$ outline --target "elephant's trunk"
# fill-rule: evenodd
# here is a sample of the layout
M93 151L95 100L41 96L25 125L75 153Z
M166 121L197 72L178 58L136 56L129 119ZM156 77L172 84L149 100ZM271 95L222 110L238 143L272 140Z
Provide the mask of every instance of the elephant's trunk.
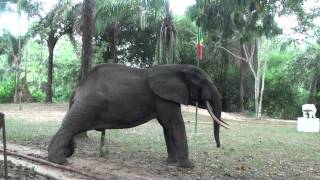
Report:
M213 129L214 139L215 139L217 147L219 148L220 146L220 135L219 137L220 129L220 125L215 121L214 120Z
M214 122L214 137L218 148L219 146L220 148L220 140L219 135L220 125L225 128L228 129L230 128L228 126L229 124L225 122L224 121L219 119L221 115L219 113L219 118L213 113L213 109L210 104L209 101L205 101L206 106L208 111Z

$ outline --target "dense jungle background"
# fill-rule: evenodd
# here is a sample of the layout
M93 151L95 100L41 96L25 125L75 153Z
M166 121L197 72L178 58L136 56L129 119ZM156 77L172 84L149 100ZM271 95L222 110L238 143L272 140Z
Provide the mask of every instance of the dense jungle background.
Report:
M39 102L67 102L77 84L90 68L101 63L118 63L139 68L149 68L160 64L177 63L197 65L199 57L198 49L202 48L203 59L198 65L208 73L216 84L223 97L223 111L228 112L242 112L259 118L262 114L273 118L294 119L301 114L301 104L313 103L320 108L320 48L319 5L310 0L218 0L196 0L194 4L188 7L184 14L176 14L170 10L170 0L133 0L129 1L119 0L86 0L82 1L60 0L50 7L45 1L29 0L0 0L0 17L3 22L7 16L16 16L15 27L16 33L9 28L1 27L0 36L0 103Z

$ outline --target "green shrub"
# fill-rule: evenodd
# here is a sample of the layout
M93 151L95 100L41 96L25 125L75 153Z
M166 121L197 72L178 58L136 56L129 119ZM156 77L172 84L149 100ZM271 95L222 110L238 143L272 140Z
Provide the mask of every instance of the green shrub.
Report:
M36 102L43 102L45 99L45 94L43 93L39 90L33 90L35 91L31 92L32 98L33 96L33 101Z
M0 103L5 103L12 102L14 94L15 84L13 78L9 78L11 79L7 79L6 81L0 82Z

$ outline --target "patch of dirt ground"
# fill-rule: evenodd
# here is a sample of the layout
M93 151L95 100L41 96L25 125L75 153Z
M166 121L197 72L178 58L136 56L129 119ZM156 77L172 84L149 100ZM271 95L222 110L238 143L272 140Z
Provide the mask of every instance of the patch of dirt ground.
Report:
M30 121L60 121L62 120L68 109L68 103L27 103L21 105L21 110L19 110L19 106L16 104L0 104L0 112L5 113L6 117L11 118L20 119L24 119ZM222 112L222 118L228 120L239 121L243 121L254 120L254 118L249 116L244 113L228 113ZM274 119L266 117L263 117L262 121L266 121L278 123L294 123L297 121L278 119ZM195 113L197 109L193 106L186 106L182 105L181 108L183 112ZM209 116L207 110L198 108L198 112L200 115Z
M66 103L25 103L21 105L21 110L19 110L19 105L17 104L0 104L0 112L3 112L7 118L22 119L30 121L61 121L66 113L68 109L68 104Z
M21 179L44 180L48 179L46 177L38 174L32 169L21 165L17 165L13 163L10 161L9 160L7 165L8 169L8 179L12 180L14 179L19 180ZM3 178L4 180L4 161L0 161L0 178Z

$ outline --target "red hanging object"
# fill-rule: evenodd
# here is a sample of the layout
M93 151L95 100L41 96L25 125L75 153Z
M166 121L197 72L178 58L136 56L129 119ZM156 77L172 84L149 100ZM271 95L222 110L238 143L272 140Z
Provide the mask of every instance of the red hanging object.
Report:
M197 41L197 45L198 51L199 60L200 64L202 62L203 52L203 38L202 34L201 29L202 28L198 27Z

